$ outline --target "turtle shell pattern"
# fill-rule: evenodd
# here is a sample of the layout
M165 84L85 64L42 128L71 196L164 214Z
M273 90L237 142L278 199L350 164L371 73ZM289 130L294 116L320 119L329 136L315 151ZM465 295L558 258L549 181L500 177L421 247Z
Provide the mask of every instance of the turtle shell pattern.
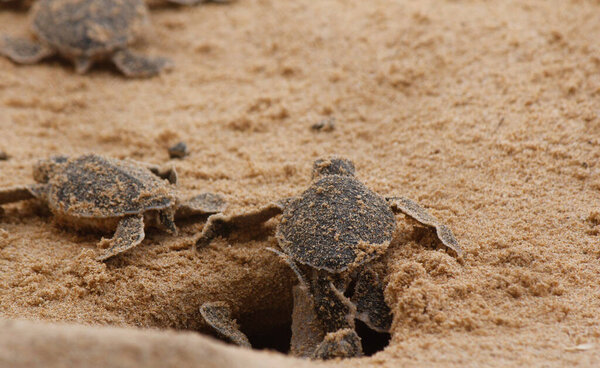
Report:
M109 218L142 213L147 210L162 209L174 206L176 202L175 194L164 180L156 176L147 169L132 162L110 159L95 155L86 155L66 162L50 179L48 193L48 203L53 212L63 213L71 216L85 218Z
M386 201L352 176L327 175L313 183L301 196L286 207L277 231L277 235L281 249L300 263L332 272L341 272L352 266L358 266L380 256L387 248L392 238L396 225L395 217Z
M143 0L39 0L34 6L32 24L33 30L39 38L61 52L75 56L79 55L92 56L104 54L126 46L138 37L148 22L148 10Z

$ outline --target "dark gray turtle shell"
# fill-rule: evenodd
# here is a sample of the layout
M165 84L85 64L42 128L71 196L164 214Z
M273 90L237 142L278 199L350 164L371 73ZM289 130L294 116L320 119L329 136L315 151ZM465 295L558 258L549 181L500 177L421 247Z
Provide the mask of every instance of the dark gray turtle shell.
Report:
M154 175L151 171L132 162L110 159L93 154L79 157L69 161L57 168L55 172L50 176L48 192L48 204L52 211L74 217L87 218L112 218L132 214L139 214L149 210L156 210L168 208L176 204L176 196L165 181Z
M386 201L352 176L326 175L316 181L296 200L286 206L277 233L279 243L284 252L292 256L294 260L318 269L322 269L332 272L341 272L352 266L363 264L381 255L387 248L393 236L396 224L395 216Z
M101 56L128 45L137 38L148 23L148 10L143 0L39 0L33 7L32 27L37 37L62 53L74 57L81 55L89 57Z

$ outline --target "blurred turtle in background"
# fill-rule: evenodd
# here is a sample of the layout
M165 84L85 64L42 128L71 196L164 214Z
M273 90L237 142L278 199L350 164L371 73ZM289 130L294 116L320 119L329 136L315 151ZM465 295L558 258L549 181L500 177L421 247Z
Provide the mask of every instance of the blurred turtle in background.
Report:
M157 227L175 235L177 231L174 221L176 217L181 218L204 214L212 214L222 211L225 207L225 201L218 195L210 193L201 194L186 200L180 200L172 186L178 181L175 170L171 168L165 169L129 160L119 160L92 154L71 158L61 156L41 161L34 167L33 174L36 184L7 188L0 188L0 205L8 203L36 198L46 203L58 222L77 228L90 228L115 232L111 239L101 241L108 244L108 249L96 259L102 261L106 260L140 244L145 236L144 230L145 225Z
M128 47L143 36L149 25L148 8L143 0L38 0L31 9L31 29L37 41L2 35L0 39L0 53L18 64L34 64L47 57L58 54L72 61L78 74L87 72L96 61L111 60L122 73L129 77L148 77L156 75L173 64L167 59L162 57L149 57L132 52Z

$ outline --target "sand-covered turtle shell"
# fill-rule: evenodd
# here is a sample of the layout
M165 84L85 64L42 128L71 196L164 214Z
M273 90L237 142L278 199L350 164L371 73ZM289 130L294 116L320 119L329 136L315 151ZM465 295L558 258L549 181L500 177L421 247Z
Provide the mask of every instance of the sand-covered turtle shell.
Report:
M382 254L387 248L393 236L396 224L395 216L386 201L352 176L326 175L312 184L298 199L290 203L285 209L277 231L277 236L282 249L300 263L332 272L342 272L350 266L357 266L373 259Z
M34 6L32 12L32 28L37 37L62 53L73 56L83 55L89 57L100 56L126 46L135 40L141 33L149 21L147 7L143 0L38 0Z
M70 160L58 167L49 180L48 199L49 206L53 212L62 213L70 216L84 218L110 218L133 214L139 214L149 210L157 210L174 206L176 202L175 194L164 180L156 176L146 168L129 161L110 159L93 154L83 156Z

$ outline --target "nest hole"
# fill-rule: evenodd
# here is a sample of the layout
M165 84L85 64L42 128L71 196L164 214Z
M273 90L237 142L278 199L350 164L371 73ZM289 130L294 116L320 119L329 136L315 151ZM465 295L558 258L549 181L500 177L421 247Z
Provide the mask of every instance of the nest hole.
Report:
M242 325L242 330L247 336L254 350L265 350L276 351L285 354L290 354L290 344L292 335L291 326L291 321L284 325L274 326L259 333L246 333ZM356 333L360 336L363 350L364 356L371 356L383 350L388 346L391 339L391 334L378 332L371 329L362 321L356 320ZM214 337L218 338L215 334Z
M391 334L387 333L382 333L375 331L371 329L364 323L362 321L356 320L356 333L360 336L362 344L363 352L365 356L371 356L383 350L388 346L391 339Z
M248 337L253 348L257 350L268 350L277 351L288 355L290 351L290 343L292 334L291 327L291 322L282 326L275 326L270 330L260 333L248 334Z

